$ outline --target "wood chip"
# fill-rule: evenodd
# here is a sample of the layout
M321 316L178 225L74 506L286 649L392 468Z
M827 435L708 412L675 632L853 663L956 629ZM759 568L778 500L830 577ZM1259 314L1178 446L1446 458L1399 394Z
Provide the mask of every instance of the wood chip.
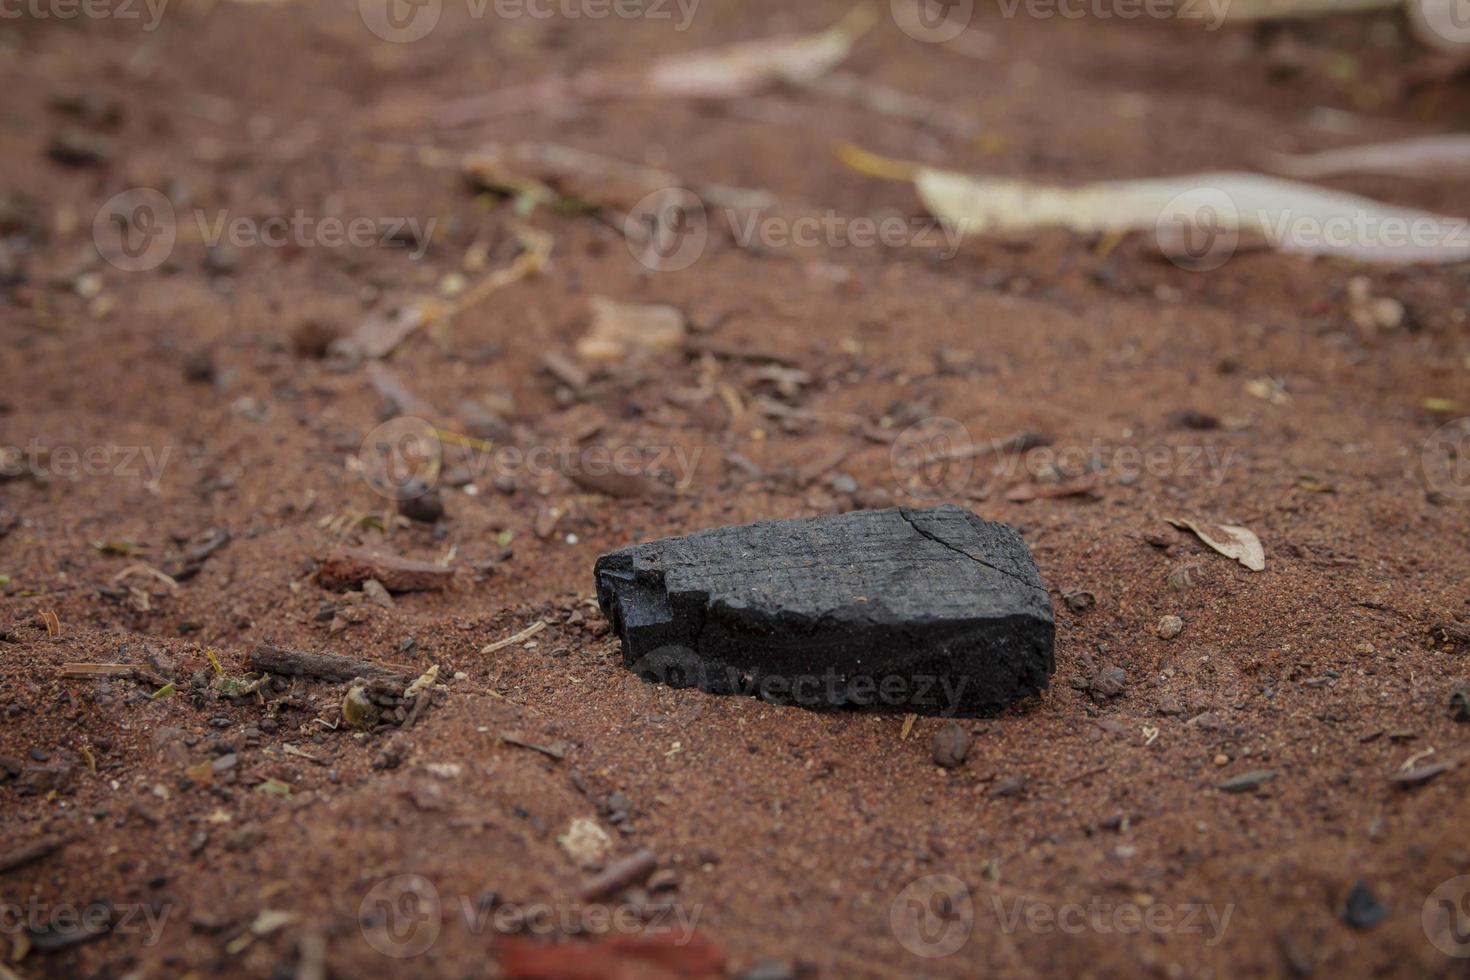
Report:
M508 744L538 752L559 761L565 759L573 747L569 742L559 741L544 745L527 740L517 734L510 732L501 732L499 735L500 739Z
M358 678L379 678L392 679L400 691L419 674L414 668L328 653L316 653L291 650L263 644L254 648L249 654L248 665L251 670L288 676L299 676L343 683Z
M1390 783L1401 789L1412 789L1423 785L1443 774L1454 769L1454 764L1450 762L1442 762L1397 773L1390 777Z
M40 860L59 850L68 843L65 839L53 836L46 836L0 855L0 874L7 873Z
M1248 772L1232 778L1218 785L1219 790L1229 793L1242 793L1251 792L1272 781L1276 778L1277 772L1266 770Z
M382 554L365 549L352 549L344 553L324 560L318 569L317 580L324 587L334 591L357 588L370 579L376 580L392 593L442 590L450 586L455 570L440 565Z
M1097 493L1097 481L1095 477L1085 477L1077 480L1051 484L1022 484L1014 487L1005 494L1005 499L1011 502L1027 502L1040 499L1053 499L1077 496L1095 497Z
M613 861L600 873L588 881L581 890L581 898L586 901L594 901L614 894L625 888L645 881L657 866L657 860L652 851L641 849L630 855Z

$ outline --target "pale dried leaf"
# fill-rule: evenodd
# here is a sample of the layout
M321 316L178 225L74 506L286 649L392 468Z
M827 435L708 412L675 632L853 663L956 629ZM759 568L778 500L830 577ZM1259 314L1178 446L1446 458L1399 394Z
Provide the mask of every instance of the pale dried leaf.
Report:
M648 94L697 98L731 98L751 95L776 82L808 82L826 73L847 58L854 42L872 27L876 19L875 8L864 2L834 27L816 34L777 36L663 59L654 65L645 77L644 84Z
M592 321L589 331L578 343L576 349L582 359L596 361L619 361L636 351L672 351L682 348L686 334L686 321L682 312L669 305L643 305L623 303L603 297L594 297L590 300Z
M1063 187L1006 178L988 178L922 168L915 178L916 189L929 211L966 235L1054 226L1084 233L1154 230L1162 240L1165 229L1206 221L1213 233L1244 232L1262 237L1274 247L1288 252L1341 255L1366 261L1446 263L1470 259L1470 224L1466 220L1377 202L1365 197L1323 189L1293 181L1245 173L1221 172L1169 178L1105 182L1075 187Z
M1263 571L1265 567L1265 556L1263 547L1257 535L1247 528L1235 525L1220 525L1196 522L1178 518L1168 518L1168 522L1179 528L1190 530L1206 544L1219 553L1235 560L1252 571Z

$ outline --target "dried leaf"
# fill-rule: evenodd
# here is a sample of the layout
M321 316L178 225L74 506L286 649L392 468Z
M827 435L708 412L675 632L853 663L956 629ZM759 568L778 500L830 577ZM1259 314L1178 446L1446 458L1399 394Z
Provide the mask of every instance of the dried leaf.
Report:
M1254 532L1242 526L1206 524L1178 518L1167 518L1168 522L1178 528L1190 530L1209 546L1221 554L1236 560L1251 571L1263 571L1265 567L1265 556L1262 544Z
M1240 233L1257 236L1281 251L1309 254L1334 254L1366 261L1447 263L1470 259L1470 224L1463 218L1444 216L1287 180L1245 173L1223 172L1167 178L1102 182L1070 188L1006 178L989 178L923 168L915 178L915 187L929 211L963 234L988 233L1054 226L1084 233L1152 230L1164 245L1166 232L1210 234L1214 248L1225 250Z
M831 29L811 35L783 35L664 58L640 75L616 75L590 69L570 77L550 77L447 103L435 115L440 126L461 126L514 114L555 111L572 105L639 96L726 99L748 96L783 81L803 83L821 76L846 58L854 42L878 22L877 8L865 1Z
M1432 136L1343 148L1302 155L1268 154L1265 160L1270 169L1293 178L1312 179L1347 174L1369 174L1424 178L1458 177L1470 174L1470 134L1442 134Z
M405 700L416 698L421 693L437 682L439 667L436 663L411 683L405 690L403 696Z
M868 2L852 10L840 23L825 31L810 35L772 37L664 59L654 65L644 79L645 90L651 95L702 98L731 98L748 96L777 81L806 82L821 76L846 59L854 42L871 28L877 20L876 9Z

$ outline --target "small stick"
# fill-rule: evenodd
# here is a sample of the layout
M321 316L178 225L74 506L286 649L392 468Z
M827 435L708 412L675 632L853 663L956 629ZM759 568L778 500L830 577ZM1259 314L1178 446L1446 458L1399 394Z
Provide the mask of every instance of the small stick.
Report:
M613 862L605 870L588 881L584 886L581 893L583 900L591 901L613 894L628 886L645 880L658 864L654 854L646 849L642 849L626 857Z
M250 651L247 664L251 670L290 676L312 677L328 681L343 682L359 678L388 678L400 679L405 686L414 676L413 668L405 667L327 653L311 653L261 645Z
M49 836L37 840L0 856L0 874L14 870L39 860L62 848L68 842L59 837Z
M76 663L64 663L61 667L60 675L64 678L95 676L119 676L130 675L138 669L137 665L122 663Z
M480 651L482 655L496 652L502 649L529 639L545 629L547 625L544 620L538 620L536 623L522 631L511 636L487 645Z

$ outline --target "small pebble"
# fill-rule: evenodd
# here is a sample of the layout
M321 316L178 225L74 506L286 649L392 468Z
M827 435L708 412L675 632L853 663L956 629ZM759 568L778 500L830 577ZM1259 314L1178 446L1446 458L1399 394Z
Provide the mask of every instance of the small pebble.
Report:
M1184 622L1179 616L1167 615L1161 618L1157 627L1157 634L1161 639L1170 640L1178 636L1184 628Z
M967 756L971 742L969 734L956 722L950 721L936 732L932 746L933 761L942 768L953 769L962 766Z

